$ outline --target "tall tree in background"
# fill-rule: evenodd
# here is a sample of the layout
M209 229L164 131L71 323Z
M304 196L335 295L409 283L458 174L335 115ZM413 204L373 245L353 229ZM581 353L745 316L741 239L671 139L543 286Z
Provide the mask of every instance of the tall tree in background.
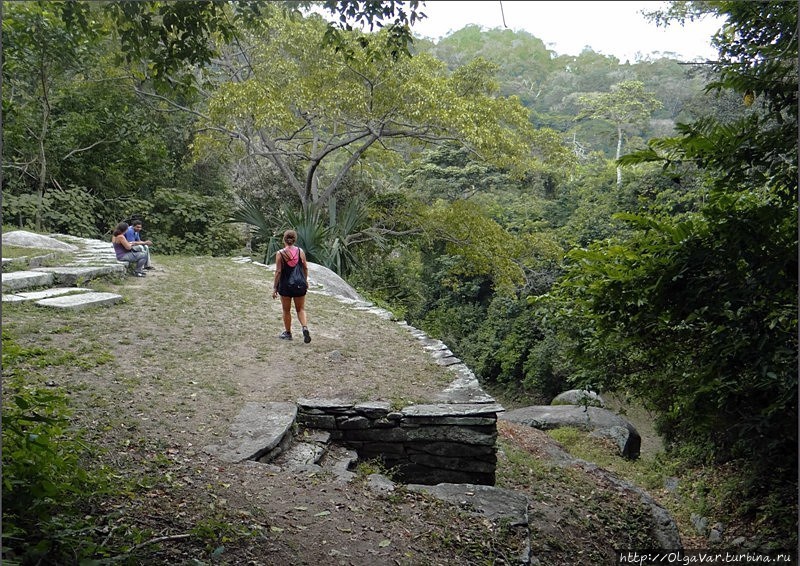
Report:
M622 154L623 143L625 134L633 127L640 126L648 120L654 111L658 110L662 105L652 93L645 91L643 82L637 81L625 81L612 86L610 93L591 93L579 97L578 102L584 111L575 119L589 118L605 120L611 123L615 128L617 136L615 159L619 160ZM617 185L622 185L622 167L617 166Z

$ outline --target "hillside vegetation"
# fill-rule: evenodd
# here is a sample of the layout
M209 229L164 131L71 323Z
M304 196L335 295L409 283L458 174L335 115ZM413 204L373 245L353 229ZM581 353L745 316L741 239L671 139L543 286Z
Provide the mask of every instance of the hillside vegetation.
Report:
M435 43L411 40L418 2L325 2L334 24L289 2L16 2L3 4L3 226L106 239L118 221L141 218L154 252L165 257L248 255L265 263L273 256L285 228L295 228L308 258L337 272L369 299L448 345L507 404L546 403L564 389L587 388L625 400L651 414L668 459L688 477L696 512L760 533L751 543L762 548L795 548L797 540L797 486L797 122L797 8L792 2L674 2L649 16L655 26L715 14L725 22L713 39L717 60L690 64L665 57L625 63L587 50L574 58L553 53L531 34L467 27ZM348 18L376 24L369 33L348 28ZM43 486L30 497L51 496Z

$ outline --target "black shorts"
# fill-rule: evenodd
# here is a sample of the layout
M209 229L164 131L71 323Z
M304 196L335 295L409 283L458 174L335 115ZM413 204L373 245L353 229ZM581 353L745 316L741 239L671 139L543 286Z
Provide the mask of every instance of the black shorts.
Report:
M283 286L279 286L278 293L279 295L287 297L299 297L307 295L307 289L288 289Z

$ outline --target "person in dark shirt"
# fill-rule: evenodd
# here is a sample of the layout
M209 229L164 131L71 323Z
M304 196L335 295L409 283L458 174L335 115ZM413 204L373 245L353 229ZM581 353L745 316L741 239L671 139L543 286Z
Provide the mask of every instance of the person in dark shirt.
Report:
M311 341L307 320L305 308L305 297L308 286L308 266L305 253L301 248L294 245L298 237L294 230L288 230L284 232L283 240L285 247L276 253L276 268L273 285L273 299L280 295L282 306L282 317L285 330L278 337L285 340L292 340L291 326L292 322L291 309L292 302L294 302L296 314L301 325L305 344ZM300 278L305 284L300 288L295 288L289 285L289 277L295 269L301 270Z

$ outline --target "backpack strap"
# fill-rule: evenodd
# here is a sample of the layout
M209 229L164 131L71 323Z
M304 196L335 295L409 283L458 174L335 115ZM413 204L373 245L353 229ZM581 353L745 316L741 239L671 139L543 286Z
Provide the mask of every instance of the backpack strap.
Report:
M286 262L288 267L288 262L292 260L292 259L291 255L289 255L287 260L287 254L285 254L283 249L282 248L279 252L284 261L285 262ZM302 256L301 255L301 248L297 247L298 252L297 255L297 259L298 263L301 263Z

